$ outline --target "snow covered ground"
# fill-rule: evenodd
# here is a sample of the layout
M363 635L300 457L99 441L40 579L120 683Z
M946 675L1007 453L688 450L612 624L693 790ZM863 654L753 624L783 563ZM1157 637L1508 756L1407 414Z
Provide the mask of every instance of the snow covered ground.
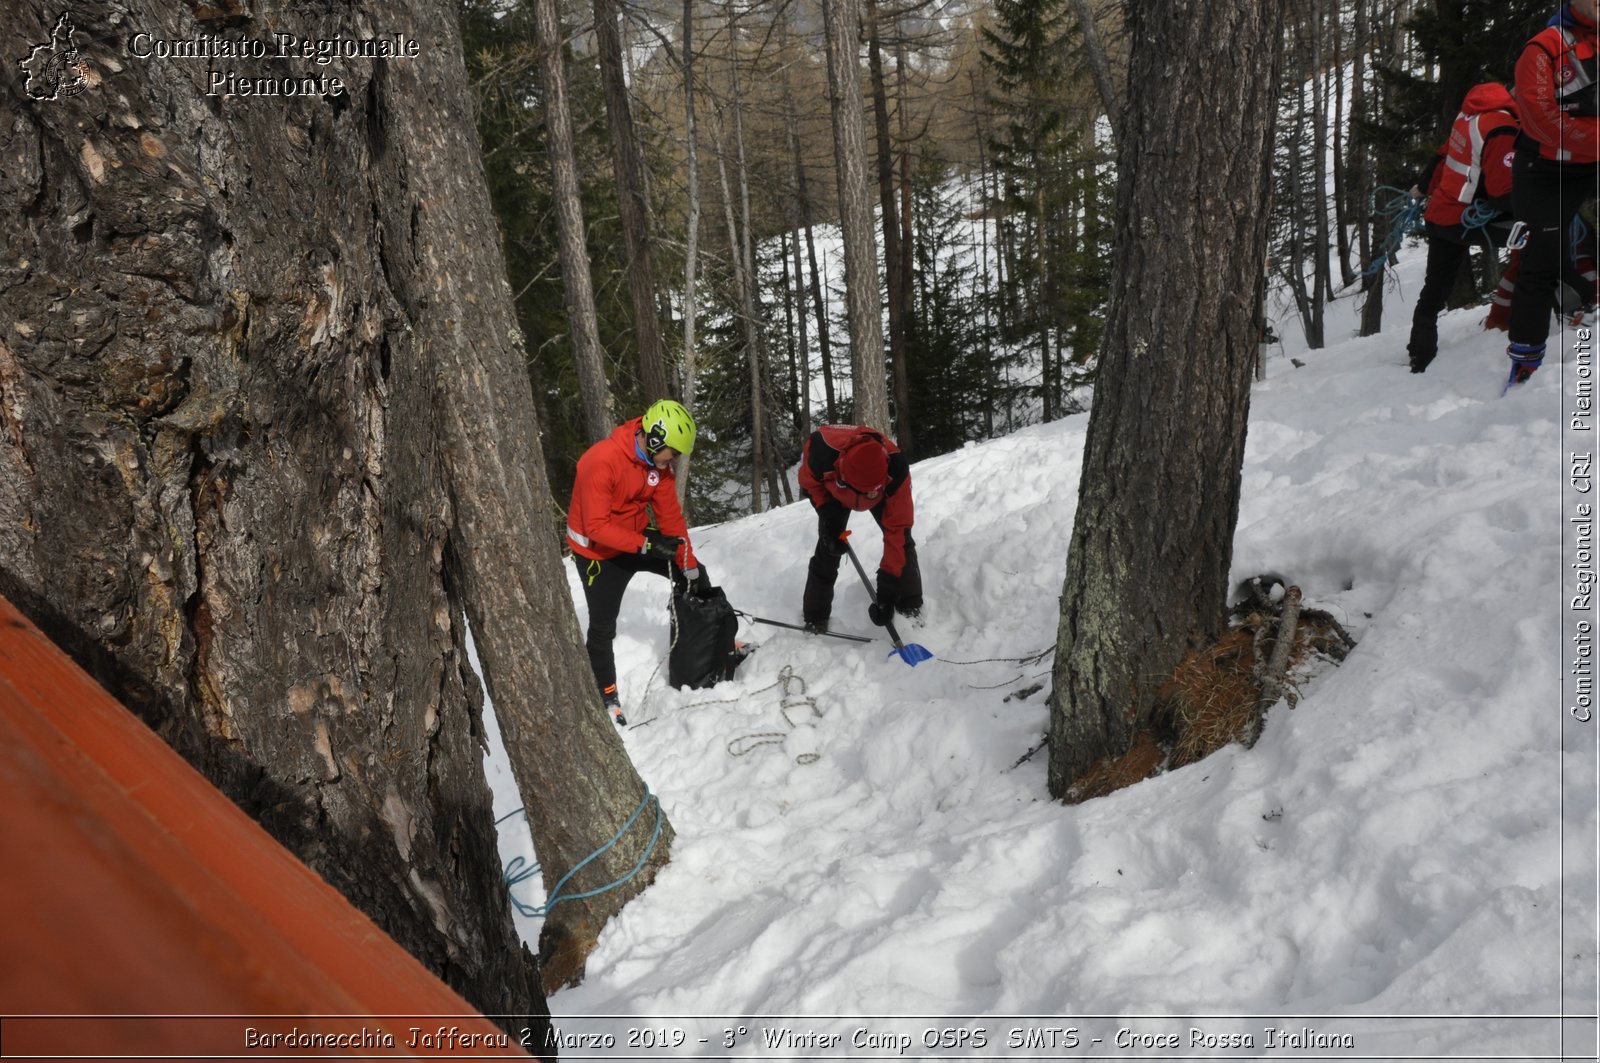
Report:
M584 982L550 1001L563 1032L609 1032L616 1046L563 1056L780 1058L1311 1058L1595 1058L1593 1020L1597 993L1595 726L1571 720L1561 674L1571 665L1566 424L1577 366L1569 339L1529 383L1502 398L1504 334L1481 332L1482 309L1442 317L1440 357L1424 376L1406 371L1404 345L1423 249L1406 250L1381 337L1354 340L1350 300L1333 308L1327 349L1277 351L1253 397L1233 577L1281 572L1360 640L1347 661L1310 679L1296 708L1276 707L1255 750L1231 747L1202 762L1075 808L1047 799L1045 753L1017 765L1045 733L1049 662L1018 662L1052 646L1088 415L1038 427L915 465L916 533L928 590L927 627L902 632L938 655L915 670L872 647L745 625L762 647L733 682L706 692L665 686L666 585L642 579L630 590L616 643L625 708L627 749L678 830L671 865L605 930ZM696 548L738 609L796 621L815 519L804 503L693 533ZM847 563L839 580L835 626L869 634L865 592ZM489 767L501 814L521 804L499 751ZM870 570L880 550L872 521L856 517L853 542ZM519 817L501 825L504 856L532 855ZM516 890L537 904L537 881Z

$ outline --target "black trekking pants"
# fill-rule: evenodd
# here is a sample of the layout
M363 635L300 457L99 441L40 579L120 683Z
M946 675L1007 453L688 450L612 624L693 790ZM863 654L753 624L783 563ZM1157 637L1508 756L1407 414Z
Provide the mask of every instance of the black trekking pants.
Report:
M1584 203L1595 196L1597 175L1600 171L1596 164L1562 164L1518 151L1513 168L1513 202L1516 218L1527 225L1527 242L1521 253L1521 266L1513 296L1509 324L1509 341L1534 346L1544 345L1549 333L1551 306L1565 271L1569 283L1578 288L1570 263L1568 248L1570 225Z
M1446 226L1428 221L1425 225L1428 241L1425 279L1416 301L1408 348L1410 367L1420 373L1435 359L1438 345L1437 318L1444 308L1472 244L1483 246L1492 254L1495 247L1503 246L1508 230L1503 226L1490 225L1471 230L1458 226Z
M589 617L586 639L586 648L594 677L601 694L614 693L617 679L613 645L621 603L628 584L636 573L645 572L669 578L668 562L662 559L651 559L635 554L623 554L601 561L574 554L573 560L583 586Z
M803 619L809 623L821 623L830 619L835 584L843 557L830 551L823 543L834 541L846 530L851 511L838 503L830 501L817 509L818 521L818 542L808 565L808 574L803 597ZM901 575L897 600L893 603L895 610L902 613L920 609L923 604L923 588L914 540L909 529L905 535L905 563ZM870 512L878 526L882 529L884 502L880 501Z

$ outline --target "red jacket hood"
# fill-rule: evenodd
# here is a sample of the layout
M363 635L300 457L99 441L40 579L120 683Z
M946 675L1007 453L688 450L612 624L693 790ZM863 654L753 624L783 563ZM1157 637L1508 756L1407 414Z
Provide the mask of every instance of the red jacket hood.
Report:
M1517 114L1516 102L1509 90L1502 83L1490 82L1477 85L1470 90L1463 101L1461 112L1467 114L1475 114L1498 110L1507 110L1513 115Z
M648 468L652 464L639 456L636 438L642 427L642 417L635 417L614 429L608 439L615 444L633 461ZM667 472L671 472L670 466Z

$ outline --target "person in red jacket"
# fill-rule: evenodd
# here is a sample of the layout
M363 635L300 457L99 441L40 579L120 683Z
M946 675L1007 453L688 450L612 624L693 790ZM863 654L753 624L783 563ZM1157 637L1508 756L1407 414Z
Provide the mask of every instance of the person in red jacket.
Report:
M1423 373L1436 356L1438 344L1437 321L1472 244L1482 244L1490 253L1505 243L1510 221L1500 224L1490 219L1511 209L1513 147L1519 130L1515 101L1503 84L1492 82L1476 85L1466 96L1449 135L1411 192L1416 197L1425 189L1429 201L1423 216L1428 239L1428 255L1424 282L1417 299L1408 349L1411 372Z
M871 428L853 425L823 425L811 434L803 448L798 476L799 485L807 494L818 516L818 542L809 563L803 599L803 619L808 630L825 633L829 623L836 579L847 541L844 537L851 512L868 510L883 532L883 553L877 572L876 603L869 607L869 617L875 625L886 625L897 611L911 618L919 618L923 604L922 582L912 533L914 513L908 462L893 441Z
M1600 165L1600 72L1597 68L1597 0L1571 0L1556 13L1547 27L1529 41L1515 66L1515 94L1522 125L1514 164L1513 207L1518 222L1526 226L1527 237L1511 307L1508 350L1511 366L1508 385L1526 380L1542 363L1550 326L1550 307L1562 270L1569 228L1583 203L1594 196Z
M586 648L602 700L618 724L625 724L618 692L613 643L623 595L633 576L641 571L669 577L703 597L713 593L707 570L695 559L676 489L673 459L692 451L697 428L687 409L673 400L655 402L644 415L621 424L608 438L590 447L580 459L568 513L567 539L582 584L589 613Z

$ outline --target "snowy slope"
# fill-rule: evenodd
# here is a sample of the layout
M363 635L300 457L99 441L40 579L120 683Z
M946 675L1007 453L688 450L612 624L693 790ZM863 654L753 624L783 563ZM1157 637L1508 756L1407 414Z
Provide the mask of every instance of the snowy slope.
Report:
M1007 697L1048 678L1049 662L1016 662L1053 644L1087 414L916 464L917 535L928 591L928 626L902 633L939 656L914 670L870 647L746 625L762 647L733 683L700 693L665 687L665 584L637 580L626 602L616 649L630 728L625 744L678 830L671 866L606 929L584 985L555 995L551 1007L568 1029L589 1015L652 1016L689 1036L671 1055L722 1054L718 1031L746 1026L731 1054L774 1059L756 1031L799 1029L800 1020L760 1016L841 1016L805 1027L841 1031L834 1055L932 1057L973 1051L924 1047L921 1032L951 1023L861 1016L944 1016L983 1030L990 1056L1038 1054L1012 1045L1013 1029L1076 1026L1080 1048L1149 1058L1215 1054L1189 1028L1271 1055L1268 1027L1353 1038L1353 1055L1555 1054L1560 1023L1531 1017L1595 1011L1594 795L1579 754L1562 755L1561 369L1554 363L1502 400L1504 334L1480 331L1481 309L1441 319L1441 355L1425 376L1408 373L1402 348L1423 252L1408 249L1382 337L1338 340L1354 307L1336 306L1330 348L1275 357L1253 397L1234 576L1282 572L1360 641L1347 662L1310 680L1296 709L1276 707L1255 750L1232 747L1200 763L1075 808L1047 800L1044 753L1013 767L1045 732L1044 693ZM794 621L816 525L803 503L694 533L696 548L738 609ZM835 626L870 634L865 592L847 563L839 580ZM858 516L853 541L870 570L880 551L875 526ZM502 813L520 805L502 756L490 768ZM504 854L532 854L516 818L502 825ZM537 903L537 882L516 891Z

